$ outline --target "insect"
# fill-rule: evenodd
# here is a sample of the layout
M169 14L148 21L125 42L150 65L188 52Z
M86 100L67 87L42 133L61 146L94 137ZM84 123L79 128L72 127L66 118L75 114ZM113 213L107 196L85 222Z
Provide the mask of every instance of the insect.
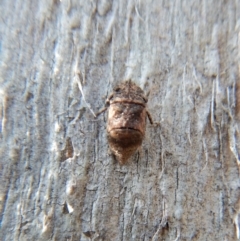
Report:
M120 164L125 164L128 160L136 151L141 145L145 135L146 126L146 122L147 116L152 125L153 123L150 113L146 110L147 98L142 89L130 80L128 80L121 83L115 87L112 94L107 98L106 103L106 107L96 114L98 115L107 110L108 109L107 129L107 133L109 145L112 152Z

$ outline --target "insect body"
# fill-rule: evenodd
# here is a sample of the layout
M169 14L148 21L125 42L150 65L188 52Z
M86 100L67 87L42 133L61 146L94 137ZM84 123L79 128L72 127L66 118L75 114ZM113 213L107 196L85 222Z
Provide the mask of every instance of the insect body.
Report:
M97 114L99 114L108 109L107 131L108 135L108 140L110 148L116 158L121 164L125 164L131 156L141 145L144 138L146 126L146 121L147 115L152 125L152 120L146 108L147 99L144 94L143 90L134 83L129 80L122 83L115 88L113 92L109 97L106 102L107 107Z

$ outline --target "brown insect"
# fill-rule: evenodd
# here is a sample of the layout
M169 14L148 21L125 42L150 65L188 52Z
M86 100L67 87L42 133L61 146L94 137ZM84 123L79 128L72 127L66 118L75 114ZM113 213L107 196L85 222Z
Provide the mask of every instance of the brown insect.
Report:
M107 98L106 103L106 107L96 114L98 115L100 114L108 109L107 131L108 135L108 140L110 148L112 152L116 158L121 164L125 164L127 161L136 151L141 145L145 135L146 125L146 120L148 115L150 123L153 124L152 118L146 108L147 101L148 101L142 89L130 80L120 83L114 90L112 94Z

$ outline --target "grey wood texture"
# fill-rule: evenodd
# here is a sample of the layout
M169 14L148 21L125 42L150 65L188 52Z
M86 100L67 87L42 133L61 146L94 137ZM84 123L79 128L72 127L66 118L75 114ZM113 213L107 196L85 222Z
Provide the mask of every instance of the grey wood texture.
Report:
M159 240L171 241L190 240L222 240L231 241L240 239L239 159L240 147L239 141L240 97L239 69L240 35L240 2L236 0L177 0L173 1L155 0L108 1L104 0L52 0L32 1L0 0L0 7L0 216L0 241L17 240L21 241L44 240L68 241L107 240L142 241ZM154 121L160 124L152 126L148 123L143 145L124 167L118 164L109 151L106 135L106 113L94 119L94 114L103 107L106 98L116 84L129 78L145 90L149 97L148 108Z

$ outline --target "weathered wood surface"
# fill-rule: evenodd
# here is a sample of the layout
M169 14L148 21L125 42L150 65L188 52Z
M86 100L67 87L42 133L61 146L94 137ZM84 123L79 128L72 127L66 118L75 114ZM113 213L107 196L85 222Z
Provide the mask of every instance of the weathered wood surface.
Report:
M0 199L1 223L0 240L127 240L215 240L237 240L239 236L240 217L239 182L239 132L240 104L239 57L240 3L236 0L225 1L221 0L132 1L94 1L58 0L29 1L1 0L0 5L0 109L1 126L0 163ZM105 99L116 83L130 78L149 94L148 107L154 119L160 126L148 126L143 146L139 153L133 156L128 165L122 167L109 155L105 129L106 114L95 119L92 113L103 107Z

